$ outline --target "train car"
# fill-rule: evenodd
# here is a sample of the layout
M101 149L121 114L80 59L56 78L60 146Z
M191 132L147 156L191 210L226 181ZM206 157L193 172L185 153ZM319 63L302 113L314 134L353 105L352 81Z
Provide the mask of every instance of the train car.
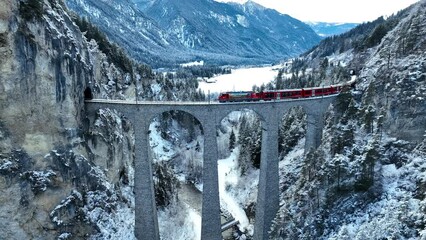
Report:
M220 103L221 102L236 102L253 101L257 101L261 100L261 94L259 93L254 92L250 91L241 91L237 92L225 92L220 94L218 99Z
M261 93L262 99L263 100L268 101L272 100L289 99L294 99L303 97L303 90L301 89L291 89L287 90L283 90L271 91L266 91Z
M324 96L338 93L340 88L339 86L335 86L331 85L332 86L322 87L315 87L310 89L311 91L312 96Z
M255 101L266 101L286 99L292 99L314 97L324 96L328 95L337 94L343 91L347 91L350 87L351 88L355 87L355 79L343 84L332 85L324 87L318 87L297 89L275 90L266 91L258 93L250 91L234 92L227 92L219 94L219 102L232 102Z

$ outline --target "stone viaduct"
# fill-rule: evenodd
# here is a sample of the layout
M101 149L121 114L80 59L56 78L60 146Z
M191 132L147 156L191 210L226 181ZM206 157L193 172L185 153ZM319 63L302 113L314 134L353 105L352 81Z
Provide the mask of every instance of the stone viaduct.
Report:
M222 240L221 230L220 206L218 184L218 154L216 132L221 120L231 112L246 109L252 110L258 114L262 123L261 161L255 221L254 238L258 240L268 239L268 232L279 207L278 134L279 124L285 113L293 107L301 106L307 115L307 125L305 150L318 147L321 140L323 124L323 116L329 105L335 100L336 95L321 97L279 101L232 103L182 102L136 102L113 100L105 100L97 99L86 101L86 111L92 122L98 109L107 108L118 111L132 122L135 132L135 173L134 177L135 205L135 235L138 240L152 240L159 239L159 232L152 173L152 160L150 156L149 133L149 126L155 117L164 112L176 110L188 113L195 117L202 125L204 136L203 184L201 236L202 240Z

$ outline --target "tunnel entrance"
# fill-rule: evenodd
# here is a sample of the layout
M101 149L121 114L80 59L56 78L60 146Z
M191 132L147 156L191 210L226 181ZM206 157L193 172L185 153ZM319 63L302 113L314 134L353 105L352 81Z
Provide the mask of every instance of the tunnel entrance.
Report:
M84 91L84 99L87 100L92 100L93 98L93 96L92 91L90 87L86 87L86 89Z

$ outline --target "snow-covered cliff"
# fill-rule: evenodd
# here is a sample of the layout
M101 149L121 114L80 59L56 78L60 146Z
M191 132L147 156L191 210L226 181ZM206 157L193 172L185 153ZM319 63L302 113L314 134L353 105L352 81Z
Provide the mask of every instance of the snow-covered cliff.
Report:
M312 66L319 62L326 63L325 73L330 79L336 69L355 68L358 75L356 90L342 95L335 105L331 107L325 117L326 126L323 132L322 144L318 149L305 155L297 153L295 148L280 160L281 184L281 206L272 228L272 239L426 239L426 151L425 146L426 134L426 44L426 0L419 3L378 25L360 39L366 39L358 49L351 49L339 53L337 46L341 39L335 38L336 46L324 44L301 59ZM354 38L356 32L350 32L342 42L355 44L359 39ZM324 53L331 49L336 49L335 54L318 57L317 52Z
M99 50L96 42L87 40L69 16L60 1L21 1L9 0L0 2L0 197L0 231L4 239L74 239L93 238L104 239L108 237L123 236L133 237L134 212L132 187L133 183L132 127L119 114L100 110L96 126L85 126L84 102L83 93L86 87L92 87L94 95L115 98L128 94L128 90L131 83L129 75L108 62L106 55ZM114 86L113 91L107 86Z

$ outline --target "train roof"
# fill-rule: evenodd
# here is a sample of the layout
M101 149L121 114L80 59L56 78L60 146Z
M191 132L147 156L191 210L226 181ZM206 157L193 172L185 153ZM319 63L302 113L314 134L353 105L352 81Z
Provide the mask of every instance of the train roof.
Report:
M225 92L221 92L221 94L242 94L253 93L253 91L229 91Z
M353 79L347 82L338 84L323 86L313 87L307 88L289 89L272 90L268 90L262 91L266 93L271 92L290 92L294 91L311 90L316 90L332 87L336 87L347 86L352 85L356 83L356 81L357 80Z
M290 92L295 91L310 90L314 90L327 88L332 87L338 87L352 85L356 83L356 81L357 80L353 79L347 82L338 84L323 86L314 87L306 88L289 89L271 90L266 90L262 91L265 93L272 92ZM222 92L219 94L245 94L254 93L256 92L250 91L228 91L226 92Z
M296 91L300 91L303 89L281 89L279 90L267 90L263 91L264 93L273 92L291 92Z

